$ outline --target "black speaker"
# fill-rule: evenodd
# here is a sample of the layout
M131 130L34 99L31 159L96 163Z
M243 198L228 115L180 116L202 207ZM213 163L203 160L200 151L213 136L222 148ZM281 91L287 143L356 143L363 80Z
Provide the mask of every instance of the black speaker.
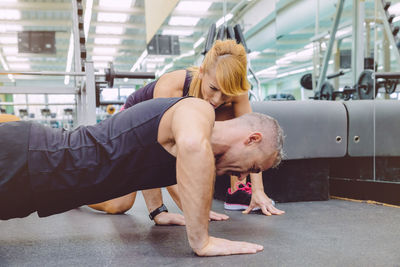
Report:
M180 55L180 45L178 36L166 35L155 35L152 39L147 46L147 50L149 55Z
M47 54L56 54L55 41L55 31L24 31L18 33L18 53L26 53Z

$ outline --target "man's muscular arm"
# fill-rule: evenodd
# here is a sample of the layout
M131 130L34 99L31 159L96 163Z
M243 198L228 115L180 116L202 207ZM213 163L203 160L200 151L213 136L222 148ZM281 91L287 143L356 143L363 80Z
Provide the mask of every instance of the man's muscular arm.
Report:
M214 238L208 235L208 220L211 204L215 173L215 168L214 157L210 141L214 120L214 111L208 103L195 99L191 99L180 103L174 113L172 121L172 130L176 144L177 158L177 180L179 188L179 192L186 223L187 235L191 246L195 253L201 256L205 256L226 255L244 253L255 253L262 250L262 246L243 242L235 242L223 239Z

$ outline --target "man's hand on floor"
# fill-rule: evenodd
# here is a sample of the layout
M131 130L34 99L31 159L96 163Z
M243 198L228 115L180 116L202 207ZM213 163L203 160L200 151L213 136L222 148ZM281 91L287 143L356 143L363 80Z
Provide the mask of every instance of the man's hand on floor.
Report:
M183 215L174 213L165 212L161 212L161 213L154 217L154 220L157 225L177 225L184 226L185 224L185 220Z
M198 256L215 256L222 255L243 254L253 254L263 250L263 246L246 242L231 241L226 239L217 238L210 236L208 242L204 247L200 249L196 249L195 252Z
M265 191L258 190L254 190L253 189L252 194L251 202L249 206L246 210L241 213L246 214L250 213L254 208L255 208L259 207L264 215L270 216L271 215L280 215L286 213L283 211L278 209L273 205L272 200L263 192Z

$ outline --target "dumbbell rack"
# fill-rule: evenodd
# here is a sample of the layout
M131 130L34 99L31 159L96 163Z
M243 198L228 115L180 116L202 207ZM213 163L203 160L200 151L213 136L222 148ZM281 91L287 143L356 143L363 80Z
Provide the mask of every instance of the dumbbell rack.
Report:
M383 23L387 36L392 47L396 47L398 49L394 49L394 53L396 57L398 63L400 64L400 38L398 34L400 30L400 26L393 26L393 22L395 15L389 13L389 9L392 3L384 0L378 1L381 5L380 10L381 10L383 19ZM390 94L395 92L399 80L395 77L399 75L388 75L388 73L381 73L384 75L380 75L380 73L376 73L375 78L376 82L376 86L380 86L385 87L386 93ZM385 78L385 81L378 81L379 78Z
M382 22L390 44L393 47L398 47L397 44L400 43L400 37L398 36L399 30L400 32L400 27L396 26L392 24L394 17L393 15L389 14L388 10L390 6L391 3L384 0L376 1L377 6L377 10L381 12L382 18ZM394 53L397 62L400 62L400 53L399 49L393 49Z
M400 73L392 72L384 73L374 72L374 70L366 69L359 76L357 84L351 87L346 85L343 92L335 91L332 85L327 81L323 82L312 99L333 100L338 96L339 96L345 100L348 100L354 96L356 92L356 99L373 99L375 98L379 88L384 87L386 93L390 94L396 91L397 84L400 82ZM400 64L400 48L398 44L400 45L400 38L398 35L400 27L393 25L393 20L395 16L388 13L391 3L384 0L376 0L376 10L381 13L383 26L390 43L394 47L398 48L393 50L397 60ZM337 73L328 78L333 78L337 76L343 75L343 73ZM303 83L305 83L308 77L304 77Z
M391 2L386 2L383 0L382 0L382 4L384 12L384 19L387 20L391 31L395 42L399 50L398 44L400 44L400 38L398 35L400 28L399 26L394 26L393 23L395 16L394 14L390 14L388 10L391 4Z

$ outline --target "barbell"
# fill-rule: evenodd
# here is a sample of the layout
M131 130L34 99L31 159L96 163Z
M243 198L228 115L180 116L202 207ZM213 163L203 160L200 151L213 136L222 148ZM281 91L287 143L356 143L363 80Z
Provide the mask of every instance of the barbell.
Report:
M95 73L95 78L103 78L104 76L104 81L100 80L96 80L96 83L107 83L108 88L112 88L114 84L114 79L118 78L139 79L155 79L155 72L121 72L115 71L112 62L109 68L105 69L105 73ZM8 71L4 72L0 72L0 75L17 75L52 76L77 76L83 77L88 74L85 72L63 72L49 71L29 72Z
M352 86L345 86L342 91L334 91L334 87L329 81L325 81L322 85L320 91L315 93L313 99L326 100L335 100L339 96L345 100L349 100L353 96L358 95L357 99L373 99L376 97L379 88L385 88L385 92L388 94L395 92L397 85L400 81L400 73L377 73L369 69L365 69L360 75L356 85ZM311 84L311 74L305 74L302 78L300 82L304 88L308 89ZM329 76L331 78L337 77L345 73L341 72L340 73Z

